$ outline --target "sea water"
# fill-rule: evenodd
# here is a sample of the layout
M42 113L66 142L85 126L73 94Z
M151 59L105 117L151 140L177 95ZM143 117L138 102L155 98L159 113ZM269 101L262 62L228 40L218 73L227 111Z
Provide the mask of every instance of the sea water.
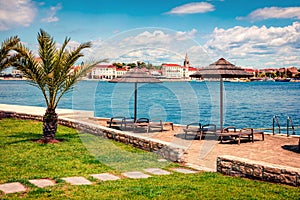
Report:
M272 119L274 115L278 116L281 127L286 127L288 115L292 118L297 134L300 134L300 83L288 82L224 82L223 98L224 122L224 126L235 126L239 128L247 127L260 128L272 128ZM164 82L157 84L141 83L137 84L137 116L153 119L159 119L172 122L176 124L186 124L194 122L199 122L203 124L211 123L219 125L220 117L220 87L219 82ZM118 116L133 117L134 103L134 83L111 83L99 81L81 81L73 90L62 97L58 107L71 109L88 110L94 111L96 117L107 117ZM42 93L39 89L31 85L26 81L10 81L0 80L0 103L7 104L38 106L46 106Z

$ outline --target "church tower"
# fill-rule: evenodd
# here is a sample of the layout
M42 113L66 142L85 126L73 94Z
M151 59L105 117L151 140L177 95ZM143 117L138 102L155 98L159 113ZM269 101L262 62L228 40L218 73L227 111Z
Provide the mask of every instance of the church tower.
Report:
M188 68L189 67L190 67L188 56L187 51L186 54L183 66Z

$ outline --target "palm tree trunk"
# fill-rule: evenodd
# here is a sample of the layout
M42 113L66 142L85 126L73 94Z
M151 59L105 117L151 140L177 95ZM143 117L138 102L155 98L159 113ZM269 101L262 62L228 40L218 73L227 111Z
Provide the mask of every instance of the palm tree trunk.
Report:
M47 108L45 115L43 117L43 135L42 139L47 142L48 141L55 139L55 134L57 130L58 120L58 116L54 109L50 108Z

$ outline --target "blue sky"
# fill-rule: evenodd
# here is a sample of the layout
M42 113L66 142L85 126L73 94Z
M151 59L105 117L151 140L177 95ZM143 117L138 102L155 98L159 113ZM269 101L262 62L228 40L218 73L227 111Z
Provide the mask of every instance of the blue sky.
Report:
M138 0L88 0L84 1L64 0L22 0L14 1L0 0L0 41L17 34L29 48L36 51L36 37L40 27L53 36L58 44L62 43L66 36L71 37L71 47L87 41L93 41L93 47L85 52L86 59L96 59L109 58L111 62L135 62L139 60L155 64L168 63L175 63L182 64L186 52L188 53L191 64L196 67L205 66L222 57L239 66L256 68L273 67L300 66L300 2L296 0L277 1L273 0L210 0L206 1L170 0L165 1L159 0L146 1Z

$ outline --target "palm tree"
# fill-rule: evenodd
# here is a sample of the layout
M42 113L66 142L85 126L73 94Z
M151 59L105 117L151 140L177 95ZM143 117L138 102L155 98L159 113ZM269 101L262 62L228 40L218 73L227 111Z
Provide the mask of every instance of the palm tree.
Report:
M15 58L16 58L15 55L12 55L10 54L12 49L13 49L20 40L17 36L12 36L14 37L11 37L6 40L5 39L1 45L0 52L0 72L11 65Z
M43 142L48 142L54 139L57 128L58 118L56 111L55 111L62 96L73 88L74 86L87 71L99 63L107 60L103 60L96 62L86 64L82 62L78 68L74 69L73 66L78 59L83 56L82 50L92 47L90 42L80 44L77 48L71 49L67 48L68 43L70 42L70 38L67 37L61 47L57 48L54 40L48 33L41 29L37 38L39 47L38 50L39 58L37 59L32 52L22 44L19 42L15 49L18 52L19 58L14 66L19 70L23 72L24 76L28 78L30 82L41 90L46 102L47 108L43 118L43 134L42 138Z

